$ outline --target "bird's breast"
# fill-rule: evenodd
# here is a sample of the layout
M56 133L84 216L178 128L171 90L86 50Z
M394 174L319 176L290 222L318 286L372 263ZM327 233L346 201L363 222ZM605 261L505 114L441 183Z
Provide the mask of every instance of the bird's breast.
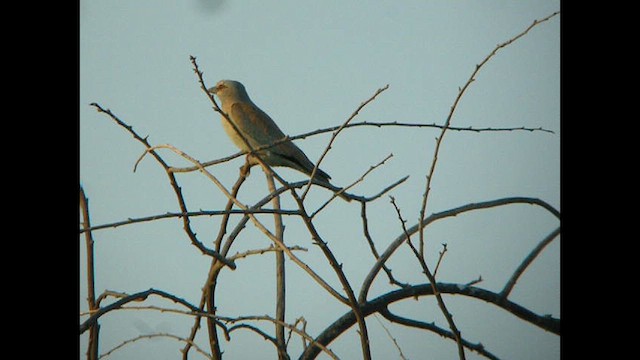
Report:
M223 128L229 137L233 142L240 150L248 152L250 149L242 138L226 118L222 117L221 118ZM245 136L246 140L250 141L246 135Z

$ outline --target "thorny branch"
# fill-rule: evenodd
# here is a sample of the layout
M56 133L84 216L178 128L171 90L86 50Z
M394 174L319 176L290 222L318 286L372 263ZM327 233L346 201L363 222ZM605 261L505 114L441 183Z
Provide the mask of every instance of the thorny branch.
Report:
M526 269L535 259L542 251L545 247L553 241L556 237L560 235L560 227L558 227L540 242L522 262L514 272L512 276L507 282L504 288L500 293L502 297L506 299L515 285L518 279Z
M457 106L467 89L475 79L476 75L485 64L502 48L512 43L526 34L535 26L543 22L548 20L560 12L556 12L543 19L534 21L529 27L519 34L507 41L499 45L479 64L478 64L466 83L460 89L458 94L454 101L440 134L436 139L436 143L433 158L428 172L419 219L425 219L428 197L431 189L431 185L438 158L439 151L445 134L451 123L452 118ZM459 336L451 318L444 307L444 303L441 302L440 297L438 297L443 313L447 319L457 339L460 359L464 359L464 353ZM424 259L424 247L425 243L424 236L424 229L421 221L419 221L420 248L419 253L420 257ZM433 291L437 293L437 288Z
M456 216L473 211L517 204L527 204L540 206L559 219L561 215L557 210L547 203L539 199L523 197L508 197L476 203L471 203L430 215L429 217L420 221L423 228L436 221ZM394 241L390 243L385 251L380 256L373 266L363 282L359 296L359 302L365 302L369 290L376 276L386 262L393 254L407 239L406 234L402 233ZM415 234L420 228L419 223L406 229L409 235Z
M438 304L453 334L458 346L458 353L461 360L466 358L464 351L461 334L453 320L453 317L449 311L437 287L435 278L425 261L424 255L418 252L411 242L410 235L407 230L405 225L406 221L402 217L400 210L396 204L395 199L391 196L391 201L401 223L403 231L406 237L406 242L411 249L419 263L423 271L422 271L428 279L433 289L433 293L435 296Z
M401 317L390 312L388 308L384 308L378 312L389 321L411 327L427 330L435 333L443 337L456 341L455 337L451 332L441 328L432 323L428 323L412 319ZM464 339L461 339L462 344L466 348L476 352L481 355L489 359L498 360L498 357L487 351L481 343L474 344Z
M324 151L318 160L309 178L314 178L316 172L325 156L326 156L331 148L333 143L342 130L353 120L366 105L370 103L381 93L389 88L388 84L382 88L378 89L371 97L363 102L351 115L340 127L333 132L330 140ZM311 187L311 182L308 187L304 191L301 197L302 200L304 200L308 192Z
M504 310L525 321L557 335L560 335L560 320L548 315L539 315L519 305L508 300L504 300L498 293L472 286L466 286L462 284L446 283L437 283L437 289L441 294L459 295L483 301ZM433 296L433 284L419 284L388 292L372 300L362 303L360 308L364 317L377 312L381 313L392 304L407 299L414 299L421 296ZM356 323L355 315L350 310L326 328L315 339L316 343L325 345L329 344ZM313 359L318 355L319 349L314 346L309 346L299 358L301 360Z
M165 170L169 178L170 183L176 195L181 212L185 214L189 212L187 209L186 204L182 195L182 191L174 175L167 170L170 168L167 164L154 150L148 150L152 148L146 137L142 138L134 131L132 126L128 125L121 120L108 109L104 109L97 103L90 104L95 107L99 112L107 114L112 119L119 125L124 128L137 140L143 144L148 151ZM192 243L195 246L204 254L214 257L226 265L235 270L235 264L224 258L219 253L204 246L197 238L190 225L190 220L188 216L182 216L184 229Z
M346 304L349 301L336 291L309 267L296 256L273 234L250 212L247 212L247 215L257 228L277 245L281 249L297 264L311 276L318 283L337 299ZM228 192L218 179L205 169L201 165L198 161L176 148L170 145L161 145L154 148L166 148L172 150L177 154L194 163L200 167L200 171L208 178L214 182L223 193L239 207L244 210L248 210L248 207L241 203ZM305 213L303 212L301 217L305 218L309 216ZM270 172L271 175L276 173ZM270 169L265 166L266 169Z
M145 339L151 339L160 337L173 339L182 342L186 343L208 359L213 359L213 357L205 351L199 347L194 341L190 339L186 339L176 335L168 333L154 333L156 334L140 335L134 338L127 340L108 351L100 356L100 359L108 356L125 346L138 341Z
M361 127L375 127L379 128L392 127L421 128L429 128L442 129L445 125L421 123L391 122L374 122L365 121L346 124L342 129ZM535 128L523 127L504 127L498 128L488 127L482 128L449 126L447 129L450 131L483 133L484 132L512 132L517 131L538 132L544 132L554 134L552 130L545 129L541 127ZM254 149L256 151L265 150L287 141L292 141L330 132L340 129L342 125L335 126L316 130L293 136L288 136L270 144L261 146ZM202 162L203 167L208 167L233 160L247 153L240 151L236 153L222 158ZM197 167L194 166L190 167L172 167L169 171L177 173L198 171Z

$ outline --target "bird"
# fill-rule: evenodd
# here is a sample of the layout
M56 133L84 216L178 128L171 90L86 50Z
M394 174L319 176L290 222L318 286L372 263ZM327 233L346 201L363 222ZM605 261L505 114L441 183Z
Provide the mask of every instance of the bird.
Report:
M284 140L286 136L271 117L256 105L251 100L243 84L234 80L220 80L215 86L206 90L220 98L222 112L226 113L235 126L231 125L227 119L222 116L222 122L223 128L234 144L241 150L248 153L255 149L279 142L277 145L256 152L263 161L270 166L291 168L310 176L316 165L306 156L304 152L289 139ZM338 191L342 190L330 184L330 175L318 168L315 173L314 180L327 184ZM340 197L348 201L352 200L343 193L338 193ZM250 165L259 163L249 155ZM239 135L235 128L239 130L242 136Z

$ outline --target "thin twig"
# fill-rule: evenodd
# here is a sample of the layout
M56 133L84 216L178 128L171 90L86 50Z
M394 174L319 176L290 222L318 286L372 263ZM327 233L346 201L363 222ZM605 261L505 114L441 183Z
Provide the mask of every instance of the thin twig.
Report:
M277 340L260 329L254 326L247 324L237 324L239 325L235 325L228 328L228 332L229 334L234 331L238 329L247 329L262 336L264 339L270 342L277 348ZM283 326L277 323L274 325L279 326Z
M447 252L447 245L448 244L444 243L441 245L443 246L443 250L439 253L439 256L433 273L434 275L435 276L436 276L440 265L445 253Z
M100 359L109 356L109 355L127 345L143 339L150 339L160 337L170 338L182 342L188 343L190 347L194 348L200 353L204 356L209 359L214 359L211 355L207 353L191 340L183 338L173 334L165 333L158 333L154 334L141 335L131 339L127 340L113 348L99 357Z
M560 220L560 212L545 201L536 198L522 197L508 197L487 201L467 204L430 215L428 218L422 220L422 226L425 227L433 222L473 211L509 205L522 204L526 204L539 206L543 208ZM396 238L387 248L373 266L363 282L359 296L359 302L364 303L366 300L367 294L376 276L381 269L383 264L390 258L397 249L406 239L406 235L403 233ZM419 223L407 229L408 233L413 234L420 230Z
M297 318L292 326L297 328L298 324L301 323L302 325L302 331L306 333L306 326L307 322L305 318L301 316L302 317ZM286 342L287 346L288 345L292 337L293 331L290 330ZM306 348L307 345L305 337L301 337L302 343L303 348Z
M505 300L509 295L516 283L518 279L526 269L535 259L542 251L545 247L553 241L560 233L560 227L558 227L544 238L530 253L522 262L514 272L510 279L507 282L504 288L500 294Z
M298 258L274 235L251 213L245 214L251 219L255 226L270 239L280 248L297 264L310 275L318 283L337 299L346 304L350 301L337 292L308 266ZM241 203L228 192L218 179L205 169L201 165L198 161L182 151L170 145L160 145L153 148L166 148L171 150L198 166L199 166L201 173L214 182L227 198L232 199L237 206L244 210L248 209L248 207ZM271 173L275 175L268 166L262 164L264 169L268 169ZM303 212L300 214L304 217L309 216Z
M136 218L129 218L125 220L93 226L87 228L83 226L79 231L80 234L90 231L94 231L134 224L154 221L162 219L179 218L186 216L191 217L208 216L210 217L215 216L244 215L248 213L257 214L277 214L289 216L298 216L301 214L296 210L291 210L279 209L281 210L259 208L261 209L250 209L244 210L236 209L214 210L209 210L191 211L186 213L178 212L169 212L162 214L153 215Z
M444 294L459 295L486 302L506 311L524 321L556 335L560 335L560 319L547 315L539 315L509 300L503 300L499 294L488 290L463 284L451 283L437 283L437 287L440 293ZM365 317L388 308L391 304L401 301L423 296L433 296L433 284L419 284L389 292L362 304L359 309ZM353 311L349 311L323 330L315 339L317 344L328 345L357 322ZM304 360L313 359L318 355L320 349L315 346L309 346L298 359Z
M272 244L268 248L256 249L248 250L241 253L236 254L228 258L235 260L241 259L253 255L261 255L267 252L276 252L281 251ZM307 252L309 249L299 246L288 246L287 248L291 251L303 251Z
M478 278L471 281L465 284L465 286L472 286L479 283L483 281L481 274Z
M389 330L379 318L376 314L375 318L386 333L387 335L392 341L397 349L399 353L399 355L403 360L407 360L402 351L402 350L397 341L393 336Z
M183 299L169 293L160 290L152 289L139 292L123 298L109 305L102 307L80 325L80 334L84 333L89 328L94 325L101 316L111 311L119 309L129 302L145 300L148 296L153 295L159 296L165 298L182 305L193 311L199 311L198 307L195 306Z
M442 129L443 125L436 124L395 122L372 122L364 121L362 122L350 123L343 127L343 129L359 127L375 127L379 128L386 127L428 128ZM486 127L482 128L464 127L458 127L450 126L447 130L462 132L473 132L477 133L488 132L506 132L521 131L534 132L538 131L555 134L554 131L540 127L536 128L522 127L506 127L498 128ZM259 151L271 148L285 142L298 140L317 135L338 130L342 125L325 128L311 131L293 136L287 136L272 143L255 148L254 151ZM227 162L247 154L245 151L240 151L231 155L221 158L208 161L202 163L203 167L207 167L222 163ZM189 167L171 167L170 171L176 173L191 172L199 170L194 166Z
M342 266L337 260L329 248L327 243L323 240L317 231L306 211L303 200L293 190L291 193L298 206L305 224L310 234L316 245L318 245L336 274L341 284L347 295L348 304L351 308L356 318L359 330L360 341L363 359L370 360L371 356L368 333L366 323L361 313L359 304L356 298L352 288L346 276L342 270Z
M101 302L110 296L113 297L120 299L127 297L129 294L122 292L114 291L110 290L106 290L98 297L97 301L97 305L100 306Z
M436 144L432 161L427 177L422 206L420 212L420 219L424 219L425 215L428 197L431 189L431 184L436 165L441 144L447 130L450 126L453 115L462 97L468 88L475 79L475 77L480 70L497 52L499 50L507 46L527 34L532 28L541 23L546 21L559 14L559 10L540 20L536 20L527 28L522 32L504 43L498 44L494 50L490 54L486 56L484 60L477 65L467 81L459 91L450 109L450 111L443 126L440 134L436 139ZM420 228L420 252L421 256L424 256L424 233L422 228Z
M310 176L313 179L321 163L324 158L328 153L331 148L333 143L341 131L350 123L352 119L356 117L361 109L371 102L381 93L389 88L388 84L382 88L378 89L371 97L362 103L342 125L337 129L333 132L331 138L324 151L316 163L314 168ZM304 191L301 197L303 201L311 187L311 182L308 186Z
M380 256L377 250L371 235L368 228L368 219L366 211L367 202L362 201L361 204L361 216L363 227L363 233L376 260L378 260ZM402 287L408 286L408 283L402 283L395 279L390 269L384 264L381 266L386 273L389 279L389 283Z
M165 308L151 305L149 306L134 306L120 307L119 310L139 310L149 310L193 316L210 318L216 321L220 327L222 327L228 340L230 340L229 334L234 327L227 328L223 323L232 324L238 323L242 321L267 321L275 324L279 323L286 328L302 337L305 340L316 346L332 358L337 359L334 353L324 345L315 341L305 330L301 330L296 327L297 322L293 325L286 323L265 315L248 315L236 317L221 316L203 312L196 309L190 311L171 308ZM187 342L193 342L193 339L186 339ZM266 335L270 339L274 339L267 335Z
M241 321L268 321L274 323L279 323L288 329L294 332L313 344L312 345L316 346L323 351L329 356L333 359L338 360L338 357L332 351L322 344L318 343L309 335L305 332L290 324L282 322L276 319L272 318L268 316L241 316L236 318L222 317L217 317L220 321L224 321L230 323L235 323Z
M389 321L407 326L431 331L441 336L455 341L455 338L451 332L439 327L432 323L428 323L398 316L392 313L386 308L378 312ZM493 360L499 360L499 358L487 351L481 343L473 344L463 338L462 340L463 345L467 348L478 353L480 355Z
M461 332L458 329L453 319L453 317L449 311L437 287L435 277L430 270L424 258L423 254L420 254L413 245L410 238L410 235L407 230L405 225L406 221L402 218L400 210L396 204L394 198L390 196L391 202L396 211L406 237L406 241L413 252L421 267L425 275L428 279L433 288L433 292L436 298L438 304L455 338L458 348L458 354L460 359L462 360L466 359L462 342Z
M362 182L367 175L382 165L394 155L390 154L377 164L372 166L359 178L351 184L344 188L338 192L334 193L332 197L328 200L309 216L312 218L328 205L328 204L340 194L351 188L360 182ZM349 195L350 198L362 201L360 197Z
M398 121L388 122L372 122L364 121L362 122L354 122L343 126L342 125L319 129L294 136L289 137L290 140L304 139L308 137L334 131L338 129L342 126L344 128L363 127L375 127L379 128L386 127L428 128L432 128L441 129L445 126L439 124L396 122ZM467 131L479 133L482 132L501 132L524 131L532 132L539 131L554 134L553 131L541 127L535 128L523 127L513 127L491 128L493 127L476 128L470 127L449 127L448 130L463 132Z
M217 252L206 247L198 240L190 225L190 221L188 216L183 216L183 227L193 245L197 247L202 253L215 258L234 270L236 265L226 259ZM177 182L174 175L168 171L169 167L165 161L153 150L147 150L165 170L169 179L171 185L176 195L181 212L186 214L188 212L181 189ZM133 137L144 145L146 149L150 149L152 147L146 139L141 137L133 130L132 126L126 124L108 109L102 108L98 103L93 103L90 105L95 107L97 111L106 114L119 125L127 130Z

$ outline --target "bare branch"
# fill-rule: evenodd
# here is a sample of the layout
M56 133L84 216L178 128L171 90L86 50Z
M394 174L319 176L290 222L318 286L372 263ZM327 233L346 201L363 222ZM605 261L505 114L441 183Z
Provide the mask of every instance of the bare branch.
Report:
M475 77L480 70L497 52L499 50L509 45L529 32L535 26L550 19L560 13L558 11L540 20L536 20L526 29L514 37L501 44L497 45L495 49L479 64L475 68L470 77L460 90L454 101L440 134L437 138L432 162L428 173L422 205L419 219L424 219L428 198L431 188L431 182L433 178L434 172L437 162L440 147L445 134L450 125L454 112L456 109L459 102L467 89L475 79ZM420 225L419 235L420 233L420 253L423 257L424 245L424 233L422 229L422 225Z
M459 215L467 212L515 204L527 204L539 206L545 209L559 219L560 215L559 211L547 203L539 199L524 197L509 197L482 202L467 204L459 207L432 214L421 222L424 228L435 221ZM365 302L367 294L372 283L382 266L392 255L395 251L406 239L406 235L403 233L394 240L380 256L363 282L359 297L359 302ZM407 229L408 234L412 234L419 231L419 225L417 224Z
M148 150L152 148L152 147L145 138L140 137L133 129L133 128L122 121L109 110L105 110L97 103L90 104L95 107L100 112L106 114L119 125L127 130L133 137L144 145L147 150L163 168L167 174L171 185L176 195L181 212L186 214L188 211L182 193L181 189L178 185L174 175L168 171L169 167L165 161L153 150ZM188 216L182 217L183 221L184 229L192 243L195 246L204 254L214 257L234 270L236 265L226 259L217 252L206 247L199 241L190 226L190 221Z
M366 239L373 254L375 259L378 260L380 257L373 240L370 234L368 227L368 220L366 212L366 208L367 202L362 201L361 204L361 216L363 227L363 232ZM389 283L402 287L408 286L408 284L397 281L393 276L390 269L384 264L381 266L386 273L389 279ZM358 301L362 301L361 299Z
M466 358L463 347L461 334L453 320L453 317L449 311L437 287L435 276L431 272L426 263L423 254L418 252L411 242L410 235L407 231L405 224L406 222L402 217L399 209L395 202L395 198L391 197L391 201L396 211L406 237L407 243L413 252L423 270L423 272L428 279L433 288L433 292L436 297L437 302L455 338L458 348L459 359L463 360Z
M382 165L394 155L390 153L388 156L376 165L372 166L358 179L354 182L348 186L342 189L337 192L328 200L313 213L309 216L312 218L328 205L328 204L340 194L345 193L349 198L358 200L362 201L360 197L355 196L347 194L344 192L354 186L358 183L364 180L365 177L374 170Z
M362 122L350 123L343 127L343 129L359 127L375 127L379 128L386 127L428 128L442 129L445 126L433 123L432 124L420 123L386 122L371 122L366 121ZM541 127L531 128L522 126L518 127L506 127L498 128L486 127L482 128L466 127L458 127L450 126L447 130L462 132L473 132L477 133L488 132L511 132L518 131L537 132L537 131L555 134L555 132ZM319 129L293 136L287 136L270 144L261 146L254 149L255 151L259 151L271 148L279 144L289 141L293 141L321 134L338 130L342 125ZM246 154L243 150L225 157L204 162L201 163L205 168L211 166L233 160ZM171 167L170 171L175 173L190 172L197 171L198 167L192 166L190 167L180 167L182 168Z
M447 252L447 245L448 244L444 243L441 245L443 246L443 250L439 253L439 255L434 271L434 276L436 276L440 265L445 253Z
M519 305L508 300L504 300L499 294L480 288L463 284L447 283L437 283L437 287L440 293L444 294L461 295L486 302L502 309L531 324L557 335L560 335L560 320L549 315L539 315ZM370 301L361 304L360 309L364 317L387 309L389 305L402 300L411 299L422 296L433 296L433 288L431 284L410 285L411 286L386 293ZM335 321L315 338L316 344L322 344L326 346L356 323L354 312L349 311ZM311 346L298 358L302 360L313 359L318 355L319 349L315 346Z
M292 326L297 328L298 323L302 323L302 331L306 333L306 328L307 322L305 318L303 317L299 317ZM307 343L305 338L301 337L303 349L307 347ZM288 346L288 344L291 339L293 333L290 329L289 334L286 342Z
M84 227L79 230L80 234L90 231L95 231L110 228L116 228L121 226L153 221L163 219L188 217L209 216L244 215L248 213L257 214L277 214L289 216L298 216L301 214L296 210L285 210L265 209L262 208L258 209L251 209L243 210L239 209L217 210L209 210L191 211L186 213L176 212L168 212L164 214L160 214L137 218L129 218L126 220L110 223L92 226L88 228Z
M331 148L333 143L339 134L349 123L353 118L358 115L359 111L372 101L381 93L389 88L388 84L382 88L378 89L371 97L362 103L342 125L337 129L333 133L329 142L324 151L318 160L310 176L313 179L322 161L327 154ZM311 182L303 193L300 199L304 200L308 192L311 187Z
M215 300L215 293L217 282L217 278L223 266L217 260L213 259L208 273L206 282L202 289L202 295L199 308L204 309L206 307L209 314L215 315L216 311ZM207 316L207 327L210 347L215 359L219 360L222 355L219 345L219 340L216 326L220 324L212 318ZM250 166L248 159L240 170L238 179L232 188L231 194L233 199L237 198L240 188L245 181L249 173ZM216 251L220 252L222 245L222 240L226 232L229 219L229 215L224 215L220 223L218 234L214 242ZM200 323L201 317L196 315L189 337L190 340L195 339ZM187 360L190 347L188 343L183 350L183 360ZM224 210L228 211L232 209L234 201L229 198ZM231 246L236 236L227 239L227 245ZM227 329L221 325L227 339L229 337ZM227 256L228 252L224 251L220 254Z
M88 328L95 324L98 319L103 315L111 311L119 309L126 304L133 301L140 301L144 300L151 295L156 295L165 298L189 308L191 311L198 312L200 309L185 300L163 291L154 289L150 289L148 290L132 294L117 301L109 305L103 307L91 315L89 319L88 319L80 325L80 334L84 333Z
M251 213L247 213L247 215L261 232L262 232L278 246L297 264L311 276L317 282L331 294L342 302L346 303L349 301L337 292L307 265L299 259L274 235ZM214 182L223 193L239 207L244 210L248 209L248 207L241 203L229 193L219 180L209 172L201 166L201 164L195 159L171 145L160 145L153 148L167 148L182 156L186 159L197 165L205 176ZM262 162L263 169L267 170L277 178L277 174L273 173L269 167ZM302 212L302 216L307 217L306 213Z
M272 318L268 316L241 316L236 318L224 317L217 317L220 321L224 321L230 323L235 323L241 321L268 321L274 323L278 323L299 335L308 341L317 348L324 352L333 359L339 359L331 350L327 348L324 344L318 343L310 336L305 332L290 324L282 322L276 319Z
M376 315L375 317L376 319L381 326L384 330L389 338L391 339L394 344L394 346L398 349L399 355L403 360L407 360L402 351L402 350L397 341L392 335L391 333L381 320Z
M370 360L371 358L368 333L366 324L360 310L360 305L355 297L353 290L346 276L342 270L342 266L337 260L329 248L327 243L320 236L307 213L304 207L303 201L293 190L291 193L297 203L302 214L302 218L306 226L316 245L318 245L336 274L341 284L347 295L348 303L355 315L358 326L363 359Z
M252 331L258 334L264 338L266 340L270 342L275 346L278 347L276 339L266 333L260 329L254 326L247 324L240 324L229 327L228 332L229 334L234 331L238 329L247 329ZM281 326L283 325L280 325L276 323L276 325Z
M245 258L252 255L261 255L267 252L272 252L281 251L272 244L268 248L248 250L230 257L230 259L236 260L240 259ZM308 251L308 249L300 246L288 246L287 248L291 251Z
M352 123L342 126L345 129L347 128L362 127L378 127L376 128L388 127L426 128L444 129L444 125L423 123L415 123L399 122L395 121L391 122L372 122L364 121ZM506 127L498 128L486 127L482 128L464 127L457 127L449 126L448 130L463 132L469 131L478 133L485 132L504 132L523 131L534 132L539 131L554 134L552 130L545 129L541 127L535 128L523 127ZM341 126L335 126L316 130L290 137L290 140L304 139L308 137L334 131L340 128ZM235 156L236 157L242 154Z
M415 320L413 319L409 319L392 314L389 310L385 308L378 312L389 321L407 326L431 331L439 335L452 340L455 341L455 337L452 333L433 324ZM499 360L499 358L487 351L481 343L473 344L464 339L461 339L463 346L487 358L494 360Z
M500 293L502 297L506 299L509 295L516 283L518 279L526 269L535 259L549 243L551 243L560 233L560 227L558 227L542 240L521 263L508 281L504 288Z
M191 340L183 338L173 334L165 333L157 333L155 334L141 335L131 339L127 340L108 351L100 356L101 359L110 355L114 352L129 344L133 343L140 340L161 337L169 338L174 339L180 342L184 342L189 344L189 346L194 348L200 353L204 356L209 359L214 359L211 355L207 353Z

